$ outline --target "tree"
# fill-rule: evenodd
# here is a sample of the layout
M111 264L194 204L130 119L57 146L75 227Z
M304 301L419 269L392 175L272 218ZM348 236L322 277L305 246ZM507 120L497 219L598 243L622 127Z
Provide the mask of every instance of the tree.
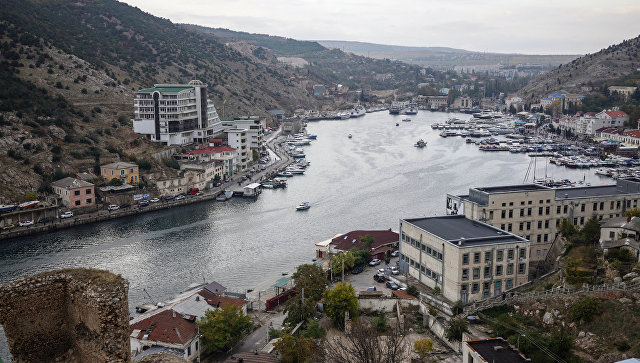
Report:
M110 180L108 184L110 186L118 186L122 185L122 181L118 178L114 178Z
M586 222L581 231L581 234L586 244L594 244L599 240L600 236L600 224L597 218L593 216Z
M296 297L289 300L286 304L284 311L286 313L286 317L284 321L285 325L293 326L297 324L302 321L304 321L313 316L316 311L316 300L309 298L302 299L302 295L299 293Z
M353 253L354 259L354 264L357 265L363 265L367 263L371 258L371 255L369 251L360 249L353 247L349 252Z
M336 335L324 339L323 344L324 361L334 363L350 363L354 362L363 363L390 363L403 362L408 359L408 350L405 348L403 332L397 329L391 329L384 335L379 335L375 326L367 325L361 321L353 322L351 330L343 337Z
M433 341L429 339L421 339L423 340L419 340L414 343L414 349L419 356L422 361L427 355L433 351Z
M420 294L416 286L414 285L409 285L407 289L407 293L410 295L417 297L419 297L419 293Z
M575 226L571 224L571 223L567 218L561 220L559 231L563 237L568 238L569 238L577 234L577 230Z
M334 274L338 274L342 272L343 265L345 270L353 269L355 262L355 258L352 252L345 252L337 255L331 258L330 263L330 267ZM344 265L342 264L344 259Z
M283 333L278 341L274 344L274 348L281 354L281 362L288 363L292 363L313 362L313 357L317 354L318 348L312 339L306 338L301 336L297 337L287 333Z
M571 308L571 314L574 321L579 321L590 322L595 315L599 315L601 311L600 309L600 305L597 299L590 297L584 297L573 304Z
M460 318L454 318L449 321L449 325L445 331L445 335L446 339L452 342L461 342L463 333L468 333L468 323L464 320Z
M375 241L372 235L368 234L367 235L361 236L360 239L361 245L367 249L368 250L370 249Z
M202 343L206 348L208 353L225 351L231 348L237 342L241 339L243 335L251 331L253 325L250 320L250 318L242 313L239 307L232 305L223 305L221 309L209 310L205 313L205 318L198 323L202 339Z
M636 208L633 208L635 209L625 211L623 215L627 217L640 217L640 209Z
M356 317L358 312L358 301L354 289L350 283L338 282L336 286L332 289L325 291L324 298L327 305L326 310L327 315L333 319L335 325L341 329L344 329L344 324L345 312L349 312L349 316L352 318Z
M304 295L315 302L321 299L325 290L326 290L327 280L326 275L322 268L314 264L304 264L297 267L296 271L293 275L293 280L294 278L296 288L299 293L302 293L302 289L304 289Z
M31 192L27 192L25 195L25 200L30 201L36 200L38 196L37 197L37 193Z

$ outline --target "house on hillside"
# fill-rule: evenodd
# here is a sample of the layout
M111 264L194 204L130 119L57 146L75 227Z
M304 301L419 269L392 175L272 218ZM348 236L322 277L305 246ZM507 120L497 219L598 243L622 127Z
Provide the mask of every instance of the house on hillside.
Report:
M628 98L632 96L636 91L638 87L626 86L609 86L608 89L610 94L618 94L624 96L624 98Z
M629 117L624 111L618 110L605 110L596 114L595 117L609 122L610 124L606 124L602 127L608 126L613 127L620 127L624 126L625 122L629 122Z
M120 162L116 162L100 166L101 175L107 182L115 178L121 180L122 184L126 184L137 185L139 182L139 166L131 163L119 161Z
M62 205L66 206L69 208L79 208L83 207L94 206L96 202L95 197L95 189L94 184L81 180L69 177L67 177L51 183L51 185L55 194L60 198Z

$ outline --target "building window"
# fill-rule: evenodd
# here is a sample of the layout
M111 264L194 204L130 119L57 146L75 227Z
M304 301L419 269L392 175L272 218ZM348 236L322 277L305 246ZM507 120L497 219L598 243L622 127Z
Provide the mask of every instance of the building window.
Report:
M512 288L513 286L513 284L512 279L507 279L506 281L506 285L505 285L507 290Z
M537 242L540 243L541 241L541 235L537 235Z
M514 250L512 249L508 249L507 254L507 259L511 260L512 259L514 258Z
M580 217L580 225L584 225L584 217Z
M549 228L549 220L545 220L544 227L545 228Z
M540 220L539 219L537 228L540 229L542 228L542 221Z
M543 237L543 242L548 242L548 234L544 234Z
M75 190L74 193L75 196L79 196L80 195L80 191L79 190Z
M520 209L520 217L523 217L524 215L524 208Z
M86 198L86 203L89 204L93 203L92 202L92 198L88 198L87 200Z
M471 293L473 293L474 294L479 292L479 283L473 283L472 285L472 289Z
M539 215L542 215L543 213L543 207L539 207L538 212Z
M485 266L484 269L484 275L483 273L484 278L489 278L490 276L490 268L489 266Z
M524 222L520 222L519 225L519 230L522 231L524 227Z
M611 231L610 233L609 231L609 238L613 239L614 237L615 239L615 232Z
M512 275L513 273L513 269L514 265L511 263L507 265L506 274L508 275Z
M500 229L505 230L505 226L506 228L505 224L501 224L501 225Z
M496 268L496 276L501 276L503 272L503 266L501 265L497 265Z
M545 215L549 215L550 213L550 208L548 205L545 209Z
M470 254L467 253L463 254L462 263L464 265L468 265L469 263L469 255Z
M518 273L520 274L524 274L526 270L526 264L524 263L520 263L518 269ZM546 254L546 249L545 252Z
M92 194L92 190L90 189L86 189L86 194L88 195Z
M561 212L561 206L557 206L557 214L560 214Z
M77 200L74 202L75 206L80 206L81 201L79 200Z
M526 257L526 249L522 248L519 251L519 255L520 259L525 259Z
M468 280L469 278L469 270L467 269L463 269L462 272L462 280Z
M502 219L506 218L506 212L507 211L503 210L501 212L501 218L504 218Z
M581 205L581 212L585 212L585 205L583 202Z
M569 206L565 205L563 207L563 213L566 214L568 209L568 207Z
M597 202L594 202L593 205L593 211L596 211L597 209Z
M526 229L529 230L531 229L531 223L529 220L526 224Z
M502 250L497 250L496 261L499 262L503 261L504 253L504 251Z
M474 264L480 263L480 259L481 253L479 252L475 252L474 254L474 258L473 260Z
M513 218L513 211L511 208L509 211L509 218Z
M600 202L600 204L599 209L602 210L604 209L604 202Z
M476 267L477 268L473 268L473 279L476 280L480 278L480 268Z
M528 208L527 211L527 216L531 216L532 212L532 208Z
M512 224L510 223L508 223L507 227L507 231L510 232L512 231Z
M493 261L492 260L492 252L488 251L486 252L485 253L485 263Z

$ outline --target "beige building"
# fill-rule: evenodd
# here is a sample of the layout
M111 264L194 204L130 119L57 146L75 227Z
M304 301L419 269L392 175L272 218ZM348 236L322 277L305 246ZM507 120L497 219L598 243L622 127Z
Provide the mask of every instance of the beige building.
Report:
M529 241L514 234L460 215L446 216L400 220L400 261L399 268L430 288L439 287L443 296L451 301L467 302L501 294L502 292L528 282L528 261Z
M475 220L481 221L521 236L531 241L529 254L533 269L538 261L544 260L558 232L558 227L562 219L566 218L580 229L592 215L600 220L619 217L628 209L636 208L640 199L640 178L629 178L619 179L615 185L562 188L552 188L535 184L474 188L469 189L469 195L447 195L447 206L446 213L450 215L459 214Z
M612 86L608 87L610 94L618 93L616 94L624 95L625 98L628 98L634 94L637 88L638 87L628 86Z
M105 180L109 181L115 178L120 179L123 184L127 184L136 185L139 183L139 169L138 165L120 161L100 166L101 171L101 175Z

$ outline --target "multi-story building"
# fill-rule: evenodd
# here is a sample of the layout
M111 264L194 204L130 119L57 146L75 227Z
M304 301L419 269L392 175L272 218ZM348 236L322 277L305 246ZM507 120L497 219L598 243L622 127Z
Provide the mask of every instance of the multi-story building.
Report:
M253 150L262 151L265 144L263 136L264 136L264 125L260 117L254 116L250 117L221 118L223 129L230 129L237 128L246 130L249 143L249 147Z
M63 205L72 208L78 208L92 206L96 204L95 195L95 190L93 184L85 181L69 177L67 177L52 183L52 187L55 194L59 196Z
M241 171L245 170L252 159L252 155L250 152L249 144L247 134L247 130L242 128L231 128L224 131L227 135L227 142L229 146L236 149L237 156L236 163L236 171Z
M439 287L443 296L451 301L467 302L501 294L505 291L529 281L528 274L529 241L524 238L481 222L458 215L410 219L400 220L400 259L399 268L430 288Z
M618 179L615 185L557 188L552 188L535 184L471 188L468 195L455 195L447 194L447 206L446 213L450 215L457 214L495 226L523 237L531 241L529 255L533 270L539 261L544 260L558 232L559 223L565 218L580 229L590 217L595 216L600 220L619 217L628 209L636 208L640 199L640 178Z
M221 123L212 101L208 98L207 85L196 79L186 84L156 84L153 88L143 89L136 92L134 103L134 110L135 118L133 122L134 132L146 135L149 140L161 142L167 145L181 145L196 142L205 142L214 135L222 131Z
M448 105L448 96L429 96L427 97L428 107L431 109L437 109L446 108Z
M633 95L636 91L638 87L626 86L612 86L608 87L608 89L611 94L618 94L622 95L626 98L628 98Z
M139 183L139 166L137 165L125 162L116 162L100 166L101 175L105 180L109 181L115 178L120 179L123 184L128 184L135 185Z
M202 163L207 163L216 161L222 163L222 176L233 176L238 156L235 148L229 146L223 145L221 139L211 139L209 145L210 146L202 145L194 150L190 151L186 154L180 155L176 155L177 158L188 162L192 162L196 161Z

